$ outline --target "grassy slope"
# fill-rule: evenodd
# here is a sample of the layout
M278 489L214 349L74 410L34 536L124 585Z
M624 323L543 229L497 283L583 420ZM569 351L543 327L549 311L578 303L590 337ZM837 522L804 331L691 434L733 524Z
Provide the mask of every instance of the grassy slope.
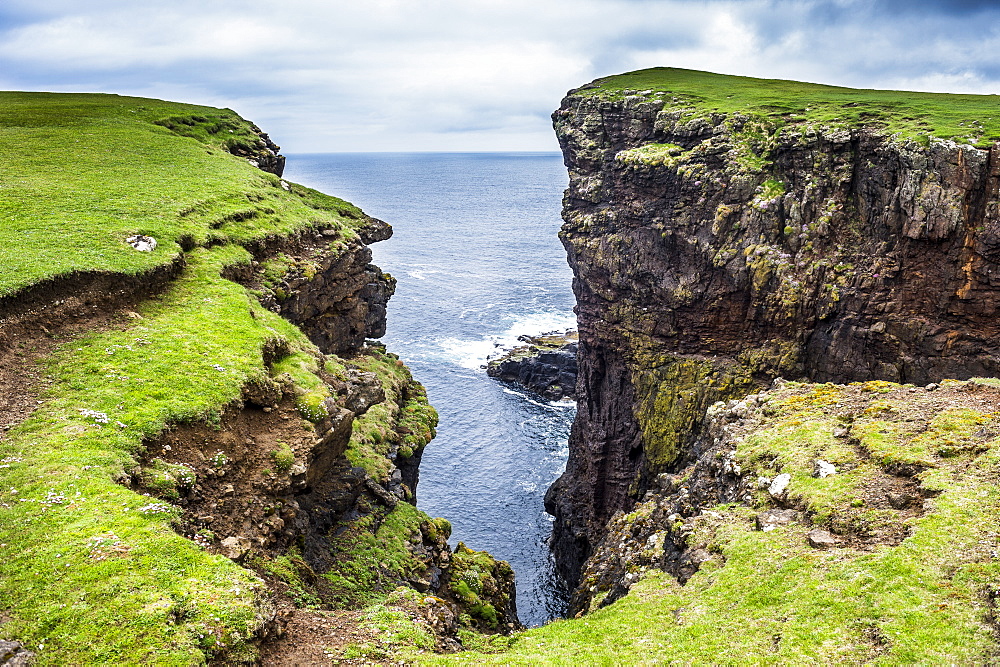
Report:
M139 317L122 323L122 328L69 341L44 361L48 382L38 410L0 443L0 619L0 636L21 640L38 653L42 664L86 664L148 661L191 664L227 648L232 656L247 655L245 640L257 626L261 585L255 575L175 534L169 526L175 510L114 483L143 443L171 422L217 418L223 406L238 399L244 382L266 372L261 351L269 339L285 338L295 350L314 350L298 330L258 305L245 289L220 277L221 268L251 259L239 243L316 226L339 229L343 238L354 237L355 207L296 185L288 193L275 177L220 149L231 136L250 138L249 125L230 111L115 96L2 93L0 97L0 217L0 294L10 294L47 278L77 271L142 272L177 257L183 235L199 246L187 253L185 270L163 295L139 306ZM152 122L162 118L193 116L205 119L186 128L197 137L182 137ZM138 232L154 235L161 244L153 253L139 253L123 243L124 236Z
M550 664L773 663L780 664L876 662L882 664L985 663L996 652L996 639L988 623L989 599L1000 573L995 550L1000 546L1000 412L1000 390L976 385L977 405L960 407L967 384L952 383L949 397L888 383L869 383L850 387L793 385L768 399L763 418L737 448L737 458L749 475L789 472L794 503L810 512L817 522L875 533L893 520L891 511L875 509L865 493L884 464L918 461L930 467L918 476L925 488L942 491L929 502L926 515L902 519L912 533L899 544L862 548L846 546L825 551L808 547L804 536L811 526L794 525L769 532L754 531L753 516L771 504L761 490L756 507L722 506L696 520L692 543L707 541L715 555L683 588L665 574L653 570L622 600L582 618L560 621L522 634L509 652L500 655L460 654L450 659L465 664ZM855 415L853 432L861 441L857 449L832 435L847 414ZM841 472L821 480L811 475L816 457L835 462Z
M298 188L303 197L289 197L280 186L278 177L253 168L223 149L224 143L251 139L250 124L231 111L138 98L88 94L0 93L0 220L0 297L49 277L79 271L109 271L132 274L166 263L180 252L180 241L186 238L199 245L211 240L242 241L287 232L324 219L339 223L339 217L320 214L314 209L354 208L343 202ZM153 236L160 244L153 253L136 253L123 239L137 232ZM192 125L175 124L193 137L182 137L154 121L194 117L202 119Z
M950 94L854 89L782 80L759 79L672 68L652 68L604 78L580 89L576 94L617 97L637 93L662 99L671 107L728 113L737 112L765 118L775 124L812 124L836 127L857 127L862 124L880 126L905 138L924 138L929 136L985 146L1000 139L1000 95Z

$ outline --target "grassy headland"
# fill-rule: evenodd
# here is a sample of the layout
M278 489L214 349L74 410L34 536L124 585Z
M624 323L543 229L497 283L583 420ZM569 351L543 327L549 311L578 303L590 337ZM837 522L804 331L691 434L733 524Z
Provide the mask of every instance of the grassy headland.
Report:
M18 640L37 655L38 664L198 664L214 658L234 663L254 659L254 642L271 615L270 593L259 575L205 548L212 538L189 540L176 532L181 509L161 497L143 495L127 487L146 445L174 424L218 424L226 409L240 403L244 388L280 375L308 399L345 361L323 356L298 328L262 306L252 291L222 276L254 262L250 250L306 232L323 231L335 253L354 243L366 217L353 205L265 173L229 150L261 146L257 129L231 111L112 95L0 93L0 294L4 303L38 308L38 325L17 331L0 352L2 379L23 375L18 387L31 396L30 407L0 439L0 637ZM75 282L90 275L143 281L165 266L174 267L152 297L106 313L97 330L65 329L45 319L60 308L59 295L73 296ZM394 356L386 361L396 381L391 390L413 384L404 417L413 421L414 449L431 437L434 414ZM193 485L201 481L183 467L160 462L145 472L171 484ZM136 251L125 239L136 234L156 238L153 252ZM287 448L275 455L274 470L292 468L295 454ZM32 288L42 283L53 289L35 304ZM410 524L429 520L413 508ZM107 310L95 294L92 310ZM275 349L290 362L274 364ZM314 425L303 418L304 434Z
M984 147L1000 139L1000 95L988 95L925 93L901 91L856 89L784 80L750 78L683 69L662 67L641 70L600 79L577 90L574 94L619 97L635 95L662 100L669 107L707 113L738 113L765 120L772 125L811 125L835 127L856 127L863 125L879 128L890 134L897 133L903 138L925 140L929 137L948 139Z
M51 277L95 270L133 275L169 262L185 248L212 243L244 243L315 226L338 225L349 235L349 219L339 214L357 209L341 200L296 185L295 196L289 196L277 176L261 171L229 153L231 146L251 146L258 138L250 123L231 111L148 99L91 94L0 93L0 160L4 165L0 180L0 298ZM124 241L134 233L155 237L159 246L151 253L137 252Z

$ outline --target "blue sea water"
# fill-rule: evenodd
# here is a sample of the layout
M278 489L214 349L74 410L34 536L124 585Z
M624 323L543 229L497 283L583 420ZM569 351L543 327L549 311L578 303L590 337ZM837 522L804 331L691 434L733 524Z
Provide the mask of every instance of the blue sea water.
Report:
M561 196L568 180L559 153L369 153L291 155L284 177L350 201L394 226L392 239L373 245L375 263L398 278L397 292L389 304L386 346L401 356L425 387L441 418L437 436L424 452L417 495L419 507L433 516L449 518L453 526L452 544L459 541L510 562L517 575L517 601L520 618L527 625L537 625L564 614L567 600L554 575L547 540L551 532L551 519L542 508L543 493L566 466L568 430L574 416L574 406L550 403L487 378L481 367L500 347L514 345L518 336L575 327L570 273L559 238Z

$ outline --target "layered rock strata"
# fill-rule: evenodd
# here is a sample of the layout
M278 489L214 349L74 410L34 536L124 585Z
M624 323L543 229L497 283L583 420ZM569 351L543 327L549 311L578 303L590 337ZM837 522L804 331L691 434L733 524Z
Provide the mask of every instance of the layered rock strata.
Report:
M916 383L997 373L1000 326L996 317L1000 251L1000 151L934 139L924 143L900 139L874 126L835 127L699 108L662 92L602 89L599 83L570 93L552 117L571 179L564 201L562 239L574 272L580 340L578 402L567 471L547 493L546 507L555 517L555 549L564 574L572 583L615 512L629 509L661 473L675 470L690 453L707 407L716 401L745 395L780 377L842 382L875 378Z

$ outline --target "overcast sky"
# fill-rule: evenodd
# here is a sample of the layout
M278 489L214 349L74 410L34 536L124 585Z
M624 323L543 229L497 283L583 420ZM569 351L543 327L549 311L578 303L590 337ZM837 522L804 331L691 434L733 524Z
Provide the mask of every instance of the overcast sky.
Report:
M0 0L0 89L111 92L230 107L261 125L289 153L342 151L505 150L557 150L548 117L566 91L600 76L653 66L669 66L860 87L984 93L1000 91L1000 2L893 0L751 0L746 2L663 0L53 0Z

